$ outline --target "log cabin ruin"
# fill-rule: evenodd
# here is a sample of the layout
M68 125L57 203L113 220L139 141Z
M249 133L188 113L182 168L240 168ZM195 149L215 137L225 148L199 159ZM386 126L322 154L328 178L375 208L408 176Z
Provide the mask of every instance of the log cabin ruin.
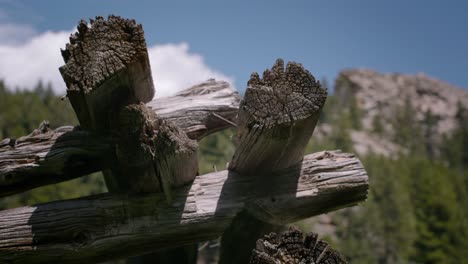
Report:
M265 247L281 240L271 235L261 240L264 234L280 230L281 226L323 213L354 205L367 199L368 177L359 159L353 155L336 150L318 152L304 157L305 148L312 134L328 93L301 64L290 62L285 66L281 58L260 77L256 72L251 75L243 98L228 83L211 79L182 91L171 97L153 99L155 90L142 26L134 21L116 16L98 17L88 23L82 19L62 54L65 64L59 69L67 87L67 96L79 120L79 126L63 126L51 131L45 122L29 135L16 139L7 138L0 142L0 196L5 197L41 186L61 182L102 170L109 193L0 211L0 263L91 263L151 254L155 259L163 255L173 263L196 263L197 243L221 236L220 263L294 263L278 259L272 262L260 256L274 252ZM236 151L226 170L198 176L197 142L206 136L232 126L237 126ZM284 237L310 248L309 252L317 252L309 234L302 243L302 236L290 229ZM304 263L338 263L331 253L318 260L308 257Z

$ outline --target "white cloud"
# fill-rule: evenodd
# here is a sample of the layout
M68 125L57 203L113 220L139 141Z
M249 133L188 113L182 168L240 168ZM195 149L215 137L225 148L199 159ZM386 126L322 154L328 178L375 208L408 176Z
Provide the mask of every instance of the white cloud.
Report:
M225 75L210 68L205 64L202 56L189 52L189 45L186 43L181 43L179 44L174 44L156 45L149 48L149 57L152 70L153 79L155 83L156 92L156 96L159 97L170 95L190 86L206 80L210 78L227 81L233 84L233 79Z
M0 79L3 79L8 87L13 88L18 87L32 89L39 80L46 82L51 82L56 92L64 95L66 87L58 70L58 68L64 64L59 48L64 48L69 36L71 32L63 31L58 32L45 32L23 41L21 44L17 44L7 43L0 38ZM183 89L200 82L212 78L229 81L233 84L233 79L219 72L212 69L205 64L202 56L190 52L188 43L175 44L155 45L148 48L151 67L156 90L156 96L160 97L173 94ZM0 36L4 25L0 25Z
M61 94L65 94L65 85L59 72L58 69L64 63L60 52L60 48L64 48L69 36L70 32L46 32L35 36L27 40L21 44L5 44L0 42L0 79L3 79L9 88L13 88L17 87L31 89L36 85L39 80L46 82L51 82L55 90Z

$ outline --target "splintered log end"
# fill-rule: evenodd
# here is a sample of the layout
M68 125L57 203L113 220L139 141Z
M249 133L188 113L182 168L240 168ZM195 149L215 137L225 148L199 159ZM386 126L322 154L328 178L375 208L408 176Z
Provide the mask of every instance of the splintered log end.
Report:
M319 112L324 105L327 95L326 89L322 88L320 84L301 64L293 62L288 62L285 70L283 59L278 59L273 67L264 71L262 79L255 71L250 77L244 100L241 104L242 109L246 115L242 121L249 123L257 123L268 128L277 125L287 123L292 123L309 117Z
M144 34L141 24L136 24L135 20L131 20L111 15L107 20L99 16L89 24L82 19L77 27L78 31L70 36L70 41L61 53L66 64L59 69L67 86L67 94L79 118L81 125L87 128L93 128L106 126L102 124L104 119L101 115L107 115L110 106L116 103L125 104L123 103L148 102L154 97L154 88Z
M257 241L256 249L254 249L249 264L312 264L318 263L329 264L343 264L347 263L343 256L335 250L325 241L319 240L317 234L311 233L305 235L299 230L295 228L290 228L289 230L280 235L273 233L264 236L264 238Z
M294 62L289 62L285 69L283 59L278 59L272 69L265 70L262 78L256 73L252 74L244 97L239 108L237 131L238 146L228 169L246 173L258 172L267 173L293 166L302 160L305 147L312 134L327 96L327 92L302 65Z
M135 20L132 20L110 15L107 20L101 17L91 20L90 26L85 20L81 20L77 28L78 31L70 36L70 43L66 44L65 50L62 50L62 56L66 64L60 68L63 76L69 91L83 91L85 94L91 92L118 72L147 56L147 49L143 30L141 24L136 24ZM153 89L153 87L147 87L146 89Z

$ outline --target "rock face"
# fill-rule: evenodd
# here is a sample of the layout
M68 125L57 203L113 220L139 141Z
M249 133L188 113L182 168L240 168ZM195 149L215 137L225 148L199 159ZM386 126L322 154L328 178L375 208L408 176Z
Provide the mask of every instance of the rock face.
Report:
M438 122L434 130L434 138L439 139L445 134L449 134L456 126L455 116L457 112L459 103L468 109L468 91L422 74L411 75L401 74L382 74L371 70L359 69L344 70L339 74L335 86L335 93L343 105L354 96L361 118L362 132L356 133L355 131L351 134L356 150L363 155L370 146L362 146L366 142L387 140L386 136L379 140L365 133L374 130L374 120L379 119L387 136L392 134L397 129L399 124L394 122L397 112L409 101L414 111L414 120L421 123L428 111L437 118ZM385 142L380 142L378 148L384 147L384 149L371 150L386 155L395 151L394 146Z

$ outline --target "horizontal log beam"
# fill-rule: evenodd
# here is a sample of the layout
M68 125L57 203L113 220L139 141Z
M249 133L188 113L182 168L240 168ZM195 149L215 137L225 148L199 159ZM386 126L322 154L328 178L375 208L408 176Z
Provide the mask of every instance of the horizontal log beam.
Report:
M366 199L368 187L368 177L359 160L351 154L336 151L316 153L305 157L301 167L293 168L269 176L267 185L256 177L243 177L232 172L224 171L198 176L192 185L176 189L171 204L167 204L163 194L139 195L133 196L107 194L0 211L0 263L51 263L57 261L69 263L95 262L138 255L160 249L186 245L220 236L238 212L246 209L264 221L273 221L279 224L289 223L340 208L353 205ZM274 188L274 195L268 191Z
M94 134L81 130L77 127L65 126L55 130L43 129L37 129L29 135L16 139L6 139L0 142L0 197L7 196L22 192L41 186L65 181L86 175L100 170L104 167L108 166L111 160L112 151L110 140Z
M232 126L237 122L237 116L241 97L238 92L234 89L226 81L217 81L213 79L209 80L191 87L178 93L174 96L155 99L147 104L150 107L159 115L165 119L174 123L185 131L190 138L198 140L210 134Z
M0 142L0 197L6 196L26 191L36 187L65 181L108 168L108 164L114 161L111 149L110 139L105 138L70 126L65 126L52 131L47 129L43 130L38 129L29 135L16 139L5 139ZM182 91L175 96L156 99L148 104L158 115L179 127L192 139L198 140L210 134L223 129L235 122L241 95L224 81L209 80L200 84Z

